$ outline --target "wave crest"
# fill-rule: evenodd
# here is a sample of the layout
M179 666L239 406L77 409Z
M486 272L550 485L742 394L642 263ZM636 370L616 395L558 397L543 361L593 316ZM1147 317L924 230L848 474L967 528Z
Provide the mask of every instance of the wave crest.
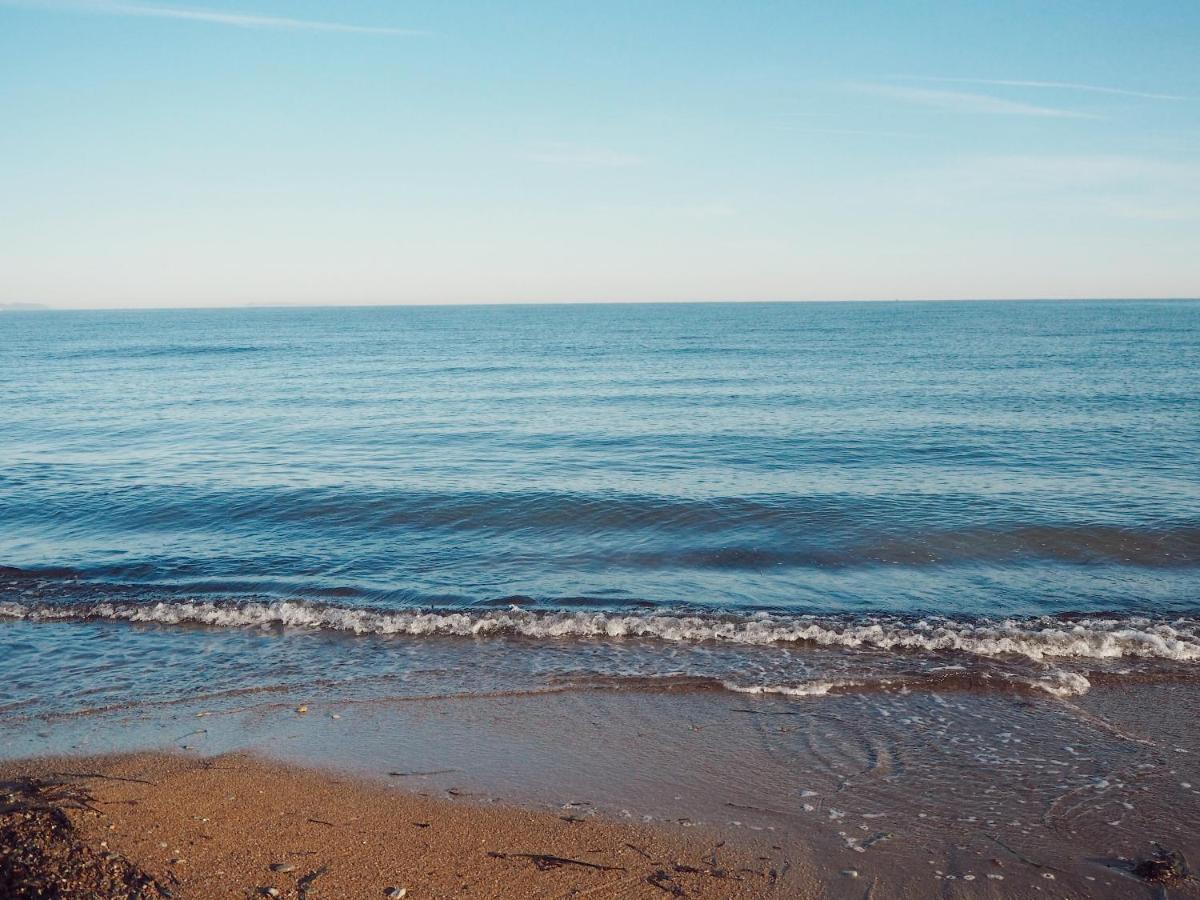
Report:
M234 628L281 627L330 630L355 634L480 637L510 635L538 639L613 639L636 638L688 643L709 642L755 646L807 644L824 647L919 653L959 653L985 657L1019 656L1038 661L1069 658L1094 659L1140 658L1200 663L1200 619L1153 620L1145 617L988 619L965 620L876 616L844 619L830 617L759 614L741 617L660 612L637 614L592 611L508 610L378 610L292 601L262 602L197 602L32 604L0 601L0 617L36 621L61 620L102 620Z

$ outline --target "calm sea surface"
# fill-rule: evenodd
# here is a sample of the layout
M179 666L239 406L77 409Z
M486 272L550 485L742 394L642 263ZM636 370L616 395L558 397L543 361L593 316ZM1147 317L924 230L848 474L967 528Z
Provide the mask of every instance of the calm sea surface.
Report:
M1077 693L1099 672L1188 673L1200 655L1200 302L647 305L9 313L0 320L0 710L55 709L312 681L466 690L605 679L695 679L738 689L813 693L961 670Z

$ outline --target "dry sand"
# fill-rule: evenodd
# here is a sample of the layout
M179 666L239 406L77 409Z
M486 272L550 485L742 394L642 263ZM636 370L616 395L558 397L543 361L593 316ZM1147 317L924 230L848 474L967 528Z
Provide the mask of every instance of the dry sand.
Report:
M301 898L442 897L801 897L822 895L809 867L777 847L731 849L710 833L619 824L584 818L585 810L564 810L561 816L441 796L424 796L333 773L284 765L243 753L200 759L168 754L136 754L97 758L61 758L7 763L0 770L8 799L1 799L0 892L7 896L230 898L264 896ZM24 888L15 873L24 865Z

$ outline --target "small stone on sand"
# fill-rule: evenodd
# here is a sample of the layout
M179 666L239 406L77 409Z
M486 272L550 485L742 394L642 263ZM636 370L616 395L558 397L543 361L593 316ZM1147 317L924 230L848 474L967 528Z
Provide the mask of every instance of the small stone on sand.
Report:
M279 873L289 873L295 871L295 866L288 863L274 863L269 866L271 871Z

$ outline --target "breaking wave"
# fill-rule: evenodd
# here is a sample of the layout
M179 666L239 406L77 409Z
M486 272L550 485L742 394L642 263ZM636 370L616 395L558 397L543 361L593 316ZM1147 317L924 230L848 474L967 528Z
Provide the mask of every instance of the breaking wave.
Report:
M655 613L632 614L574 610L379 610L293 601L263 602L173 602L139 603L111 602L57 604L0 602L0 618L31 620L100 620L232 628L279 627L327 630L366 635L490 637L506 635L537 639L614 639L637 638L683 643L712 642L745 646L798 645L916 653L958 653L981 657L1017 656L1039 661L1062 659L1156 659L1187 663L1200 662L1200 618L1153 619L1146 617L1042 617L997 619L883 616L842 617L759 614L738 616Z

